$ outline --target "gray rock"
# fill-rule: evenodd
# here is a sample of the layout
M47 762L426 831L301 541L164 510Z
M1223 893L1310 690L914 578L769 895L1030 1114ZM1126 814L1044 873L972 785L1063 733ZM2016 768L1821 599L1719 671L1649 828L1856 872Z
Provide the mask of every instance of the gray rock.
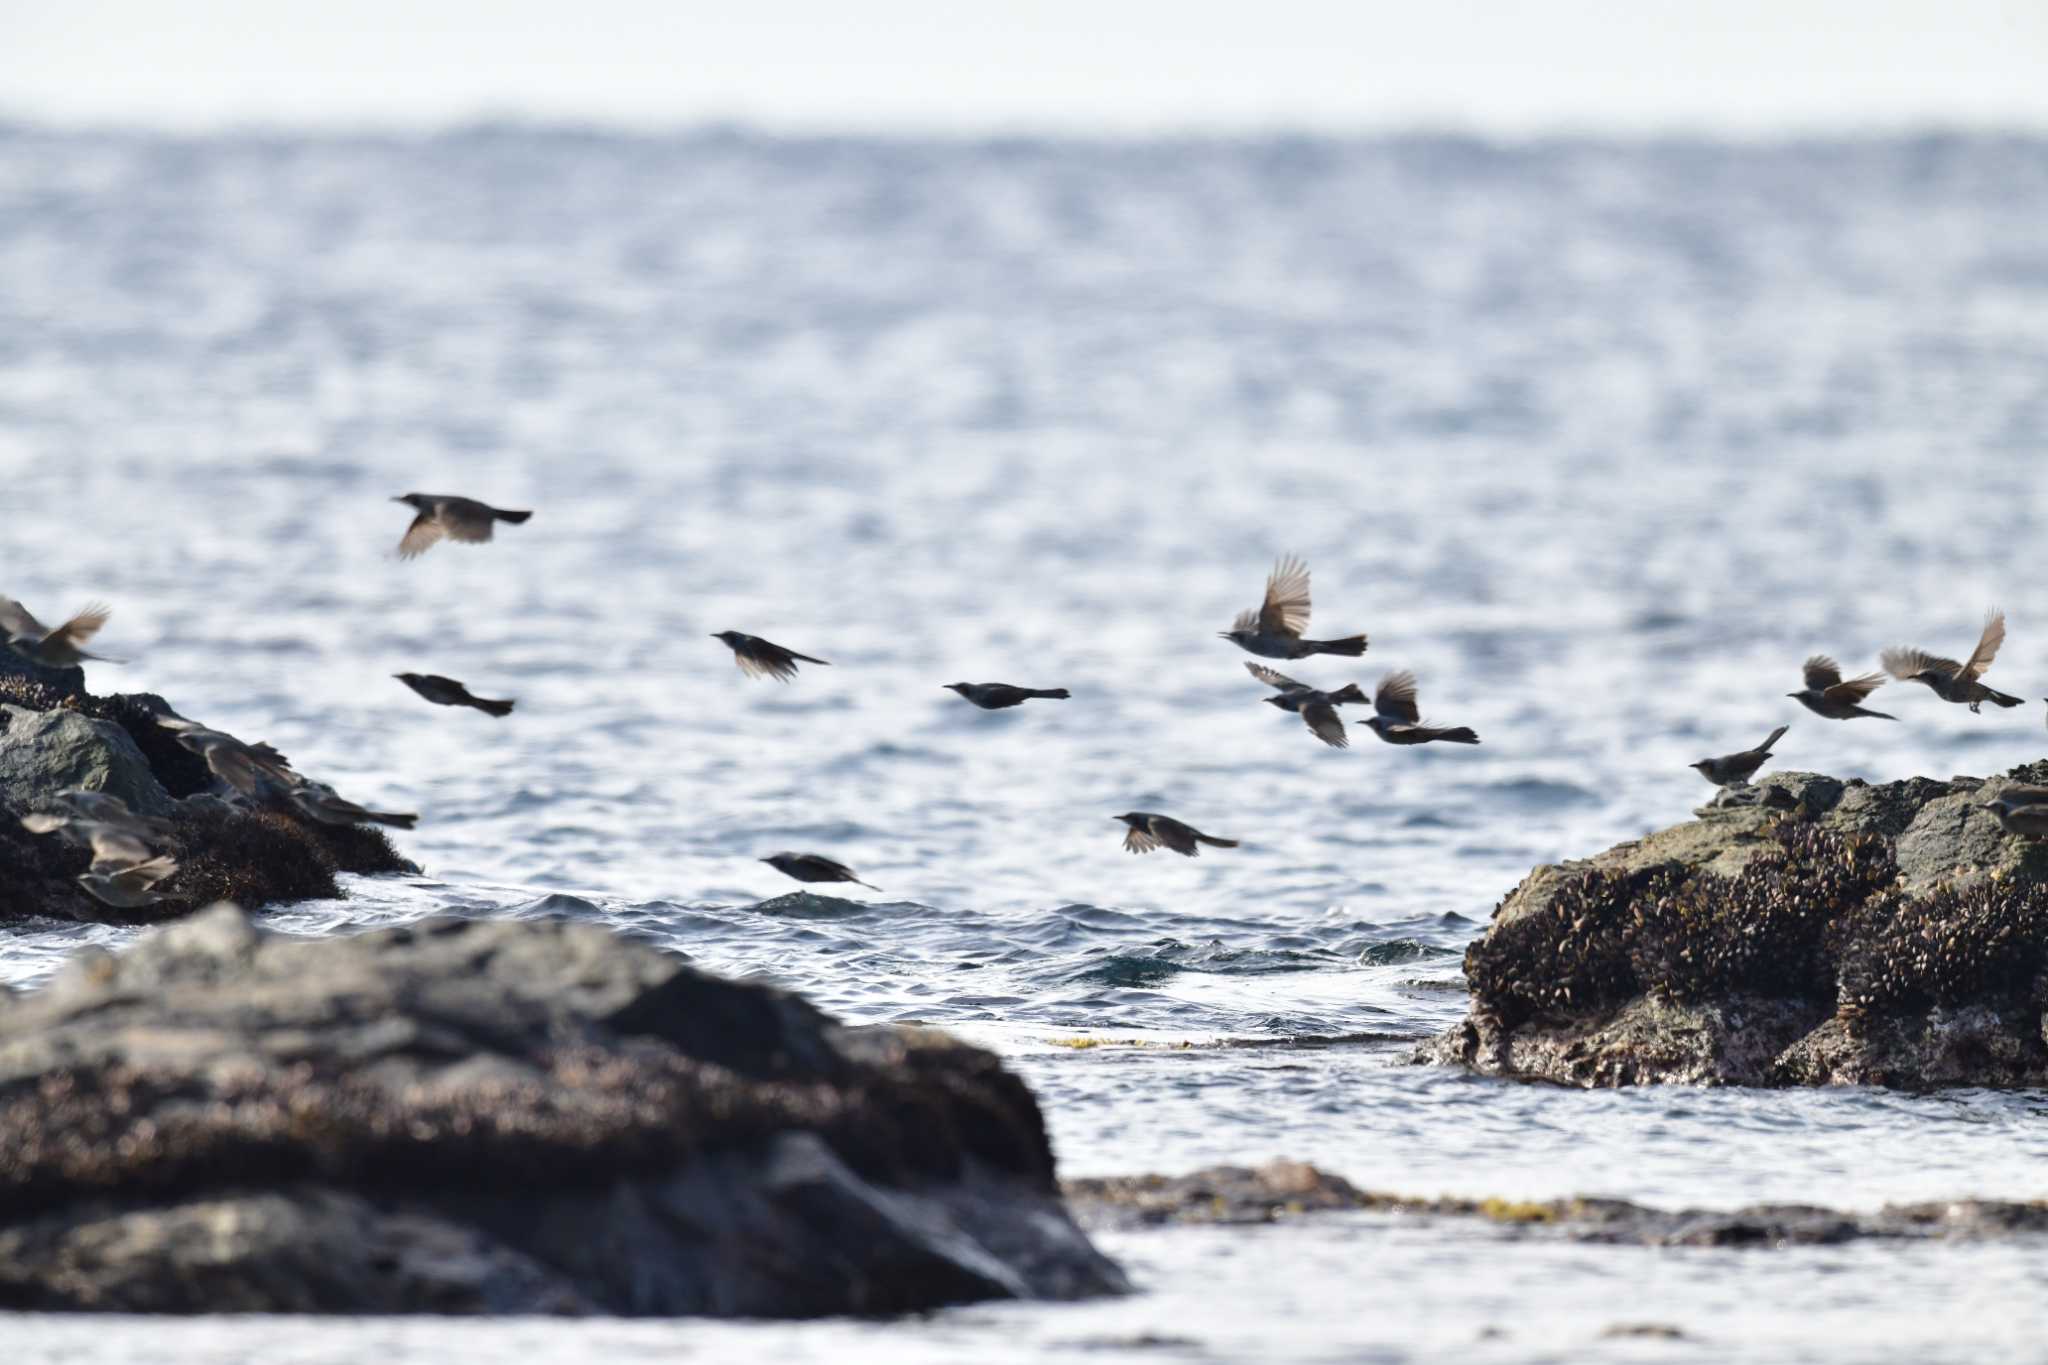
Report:
M153 775L148 762L127 732L113 722L92 719L71 710L34 711L11 705L0 705L0 793L25 809L68 788L81 787L117 795L140 813L160 816L170 811L171 799Z
M782 1316L906 1312L1000 1296L1070 1298L1121 1291L1126 1281L1065 1214L1040 1113L1028 1090L991 1055L926 1029L846 1029L787 992L716 978L589 923L438 921L351 938L302 941L263 934L233 907L219 907L147 936L125 953L83 952L41 989L0 999L0 1305L100 1311L507 1312Z
M2048 848L2005 834L1982 804L2010 785L2048 780L2045 762L1993 778L1914 779L1877 786L1804 773L1780 773L1687 821L1580 861L1536 868L1503 902L1465 960L1473 998L1467 1019L1418 1051L1413 1060L1466 1066L1489 1074L1593 1086L1662 1082L1759 1085L1854 1083L1903 1087L2048 1084Z

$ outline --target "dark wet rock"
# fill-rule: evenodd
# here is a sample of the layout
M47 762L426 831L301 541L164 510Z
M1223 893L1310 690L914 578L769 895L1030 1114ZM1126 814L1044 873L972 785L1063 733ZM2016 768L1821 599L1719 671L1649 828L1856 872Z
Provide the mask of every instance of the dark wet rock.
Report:
M1473 1001L1467 1019L1420 1051L1415 1060L1463 1065L1490 1074L1590 1086L1667 1082L1774 1086L1857 1082L1913 1089L1963 1085L2048 1085L2043 1009L2048 1003L2048 848L2007 834L1981 805L2007 786L2048 782L2047 761L1995 778L1916 779L1877 786L1799 773L1776 774L1736 800L1587 860L1537 868L1504 900L1464 963Z
M154 776L148 762L127 732L114 722L91 718L72 710L34 711L11 705L0 705L0 791L19 804L31 806L70 788L83 787L116 795L141 815L163 815L170 809L170 798Z
M207 766L155 720L171 708L153 693L97 697L53 677L79 671L43 669L22 659L23 669L0 671L0 922L34 915L109 923L160 923L225 898L253 908L343 894L336 875L417 871L380 829L368 826L336 826L309 820L290 810L252 810L223 803ZM129 910L105 906L73 881L91 862L85 847L58 837L31 838L19 826L20 817L72 786L110 792L144 815L168 815L177 828L179 873L156 888L166 897L161 903Z
M904 1312L997 1297L1074 1298L1123 1290L1126 1282L1065 1214L1041 1115L1029 1090L992 1055L927 1029L841 1027L799 998L763 985L725 981L594 925L560 921L438 921L351 938L300 940L263 934L233 907L218 907L146 937L120 956L87 949L37 992L0 996L0 1307L32 1310L684 1314L767 1316Z
M1348 1211L1427 1217L1484 1220L1512 1233L1618 1245L1748 1248L1829 1245L1864 1239L1978 1239L2048 1234L2048 1203L1968 1200L1888 1206L1873 1213L1843 1212L1807 1205L1758 1205L1735 1210L1662 1210L1616 1199L1578 1198L1538 1201L1453 1197L1422 1198L1361 1190L1346 1180L1309 1164L1282 1160L1256 1168L1215 1167L1180 1176L1152 1175L1066 1180L1062 1185L1075 1216L1088 1228L1259 1224L1312 1214Z

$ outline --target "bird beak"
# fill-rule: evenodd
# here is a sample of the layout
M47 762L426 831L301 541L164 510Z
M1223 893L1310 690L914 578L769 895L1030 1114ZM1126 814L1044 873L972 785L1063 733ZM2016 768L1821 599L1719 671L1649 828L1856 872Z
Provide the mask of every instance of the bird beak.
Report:
M396 502L404 503L407 500L403 497L394 497L389 500Z
M1217 638L1228 639L1232 638L1231 632L1217 632Z

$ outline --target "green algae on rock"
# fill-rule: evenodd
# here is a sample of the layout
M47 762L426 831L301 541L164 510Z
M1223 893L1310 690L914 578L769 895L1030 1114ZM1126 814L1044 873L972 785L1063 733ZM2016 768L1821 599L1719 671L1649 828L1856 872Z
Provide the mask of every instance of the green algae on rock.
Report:
M1665 1082L1760 1085L1863 1083L1902 1087L2048 1084L2042 1008L2048 1005L2048 850L2006 834L1982 804L2007 787L2048 780L2047 761L1990 780L1917 778L1878 786L1801 773L1776 774L1742 804L1703 808L1697 819L1626 843L1592 859L1535 869L1499 906L1487 931L1465 955L1472 1002L1467 1019L1419 1051L1416 1060L1464 1065L1489 1074L1593 1086Z

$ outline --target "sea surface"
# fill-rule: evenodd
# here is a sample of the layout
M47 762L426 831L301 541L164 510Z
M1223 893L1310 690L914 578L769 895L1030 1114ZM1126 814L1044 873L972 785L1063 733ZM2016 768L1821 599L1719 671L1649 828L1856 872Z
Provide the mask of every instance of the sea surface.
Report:
M1462 1014L1461 951L1524 872L1685 818L1711 791L1686 765L1790 725L1778 763L1874 780L2000 771L2048 751L2048 593L2037 563L2048 496L2048 141L1950 136L1800 143L1273 139L1115 142L778 139L727 129L655 137L499 125L381 138L66 133L0 126L0 590L53 619L96 597L113 604L94 689L158 691L188 715L278 747L356 801L422 813L399 846L425 869L269 915L279 930L333 935L435 915L575 916L635 931L714 970L781 981L851 1021L929 1020L999 1049L1039 1092L1068 1175L1308 1158L1367 1187L1418 1195L1616 1195L1662 1206L2048 1196L2048 1099L2032 1094L1548 1089L1403 1065L1408 1050ZM1946 1360L2031 1359L2048 1330L2048 1248L2034 1242L1689 1252L1567 1245L1479 1226L1353 1215L1267 1228L1105 1234L1144 1292L1105 1304L981 1306L908 1321L769 1324L0 1319L12 1362L814 1360ZM1288 666L1320 686L1415 669L1429 717L1478 729L1482 746L1327 748L1262 697L1223 631L1289 552L1313 567L1314 634L1370 633L1368 655ZM2029 703L1977 716L1897 684L1872 701L1901 721L1821 722L1787 698L1812 652L1863 670L1891 643L1965 655L1993 603L2012 620L1991 680ZM492 542L395 558L416 489L535 510ZM0 982L33 983L84 942L119 943L128 931L37 923L0 936ZM1242 847L1130 857L1112 815L1164 810ZM785 684L743 678L712 632L734 627L830 660ZM805 895L758 859L786 847L842 858L883 891ZM427 706L389 675L438 671L519 703L510 720ZM984 714L940 688L959 679L1071 688L1073 699ZM1677 1328L1679 1339L1604 1333L1632 1322Z

